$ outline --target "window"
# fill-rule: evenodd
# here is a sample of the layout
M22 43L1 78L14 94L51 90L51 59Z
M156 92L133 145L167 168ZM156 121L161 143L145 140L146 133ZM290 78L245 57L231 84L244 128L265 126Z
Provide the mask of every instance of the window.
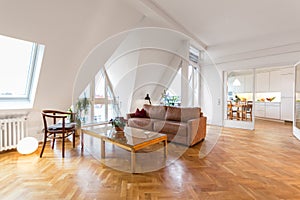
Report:
M96 76L95 79L95 89L94 94L95 92L94 105L94 113L93 115L94 121L107 121L114 117L118 116L117 115L115 111L118 109L115 104L117 103L113 100L114 98L109 82L109 80L104 71L105 70L100 70Z
M189 105L194 106L200 106L199 95L200 85L200 74L198 70L198 67L190 65L188 67L188 74L189 88L190 96L189 101Z
M39 44L22 40L12 38L0 35L0 67L1 71L0 76L0 94L1 106L7 108L5 102L10 102L10 103L18 101L18 102L25 101L29 102L33 100L37 83L38 76L42 58L44 46Z
M91 83L84 91L81 95L80 98L86 97L90 100L91 104L91 105L88 116L84 116L86 117L86 122L103 122L108 121L113 118L120 115L118 102L117 98L115 98L111 88L110 82L104 70L100 70L93 81Z
M195 63L198 63L200 56L200 51L196 48L192 46L190 46L189 51L189 60Z

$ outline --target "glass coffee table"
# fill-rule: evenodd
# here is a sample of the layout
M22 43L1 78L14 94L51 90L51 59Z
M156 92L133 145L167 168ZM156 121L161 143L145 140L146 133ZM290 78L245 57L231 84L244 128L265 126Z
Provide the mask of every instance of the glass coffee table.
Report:
M131 151L131 172L135 174L136 162L136 153L137 151L155 144L162 142L164 146L164 155L165 161L167 156L167 135L159 133L130 127L125 127L123 131L117 131L110 126L91 126L82 128L81 133L81 147L83 151L84 145L84 134L101 139L101 158L104 159L105 157L105 142L109 142L123 149Z

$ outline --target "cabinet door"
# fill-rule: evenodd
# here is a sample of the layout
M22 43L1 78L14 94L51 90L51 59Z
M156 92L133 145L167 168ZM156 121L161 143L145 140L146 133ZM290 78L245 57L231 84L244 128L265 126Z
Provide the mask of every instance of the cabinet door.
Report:
M281 98L281 120L292 121L293 121L293 98Z
M249 93L253 92L253 75L245 75L244 78L244 92Z
M255 111L254 115L257 117L265 117L265 103L255 103Z
M294 78L294 74L292 73L283 73L285 74L281 74L281 81L280 79L281 87L281 96L284 97L293 97L293 90Z
M268 92L269 90L269 72L263 72L261 73L257 73L256 76L256 92Z
M280 104L278 103L266 103L266 105L265 109L266 109L265 113L265 117L268 118L276 119L280 119L281 115L280 117Z
M270 81L269 90L271 92L280 92L282 87L281 84L282 86L281 79L281 72L278 70L274 71L272 71L271 70L270 75L269 79L270 77L269 83Z

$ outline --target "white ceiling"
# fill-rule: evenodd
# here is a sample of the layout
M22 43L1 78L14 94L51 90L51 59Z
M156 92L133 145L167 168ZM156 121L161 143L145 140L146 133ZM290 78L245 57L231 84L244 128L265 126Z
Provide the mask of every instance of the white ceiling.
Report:
M164 22L169 28L177 30L185 34L191 38L192 44L199 48L205 48L209 58L221 70L268 67L273 66L291 66L298 62L300 58L300 18L299 16L300 0L205 0L126 0L137 10L147 18L156 19L157 22ZM209 61L206 65L211 65Z
M160 8L197 37L200 40L208 46L217 45L239 41L250 40L257 38L271 36L278 34L288 33L300 30L299 16L300 0L253 0L249 1L243 0L188 0L151 0Z

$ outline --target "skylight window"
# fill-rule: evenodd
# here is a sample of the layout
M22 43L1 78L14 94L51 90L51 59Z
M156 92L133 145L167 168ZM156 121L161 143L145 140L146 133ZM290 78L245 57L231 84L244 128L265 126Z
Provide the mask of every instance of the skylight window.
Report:
M43 54L44 46L39 44L27 41L12 38L0 35L0 67L1 71L0 76L0 102L2 108L6 102L25 101L29 102L32 101L34 96L38 77L42 58Z

